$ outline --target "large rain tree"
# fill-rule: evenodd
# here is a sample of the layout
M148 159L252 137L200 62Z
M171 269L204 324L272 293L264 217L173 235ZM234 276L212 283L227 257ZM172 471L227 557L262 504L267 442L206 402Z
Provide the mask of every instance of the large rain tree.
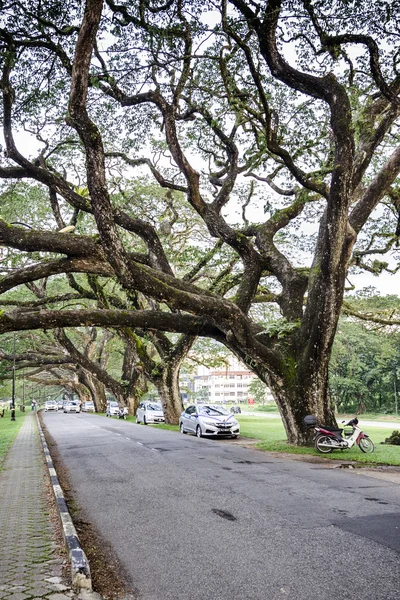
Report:
M1 31L3 115L5 155L0 171L7 184L23 179L43 186L59 227L64 224L80 225L77 216L86 212L98 233L54 233L54 224L35 230L0 221L1 245L31 254L26 266L13 270L9 259L4 266L12 271L0 281L0 292L61 272L94 274L113 279L128 297L141 296L143 309L119 310L115 308L7 311L0 317L0 331L90 325L170 332L211 337L225 345L269 385L278 403L290 443L308 443L301 420L310 412L329 424L335 423L328 392L328 365L349 270L366 268L374 273L395 268L400 212L398 127L400 78L398 72L399 2L264 1L220 0L199 3L188 0L122 2L90 0L86 3L28 1L4 3ZM213 243L218 240L235 258L235 285L212 289L200 285L171 267L167 250L150 219L133 215L114 203L112 185L136 169L147 169L159 186L184 194L189 210L203 219ZM275 323L264 321L264 304L274 305ZM38 141L36 151L20 134L23 129Z

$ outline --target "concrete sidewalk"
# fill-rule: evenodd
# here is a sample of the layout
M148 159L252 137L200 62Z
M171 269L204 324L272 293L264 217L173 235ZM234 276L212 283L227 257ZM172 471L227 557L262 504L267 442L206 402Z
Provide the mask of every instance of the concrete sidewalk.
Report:
M7 456L0 474L0 600L67 600L89 598L86 594L73 592L69 579L67 554L65 550L59 524L56 505L51 488L48 470L45 462L35 413L27 415L14 443Z

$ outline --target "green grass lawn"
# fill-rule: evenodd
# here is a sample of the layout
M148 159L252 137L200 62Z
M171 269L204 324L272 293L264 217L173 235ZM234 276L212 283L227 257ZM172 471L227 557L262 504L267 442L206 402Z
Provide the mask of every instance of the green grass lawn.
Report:
M391 422L398 423L400 429L400 416L397 416L394 414L366 413L357 416L360 420L369 421L379 421L383 422L387 421ZM343 420L348 420L354 418L355 414L344 414L337 417L338 421Z
M362 463L388 465L400 466L400 446L392 446L380 444L392 433L393 428L366 427L365 431L375 444L375 452L368 454L363 453L357 445L349 450L335 451L327 455L323 455L314 448L293 447L287 444L285 431L281 420L275 419L267 419L262 417L241 415L235 415L240 422L241 430L241 439L246 438L259 440L255 447L264 451L282 452L293 454L312 455L329 460L356 461ZM162 424L150 426L164 429L179 431L178 426ZM362 422L360 418L360 424L362 429Z
M285 430L281 421L273 419L262 419L255 417L248 417L243 415L239 415L241 437L246 437L258 440L257 448L274 452L287 452L291 454L310 454L331 460L355 460L359 462L374 464L393 465L400 466L400 446L389 446L380 444L393 432L393 427L388 428L374 427L365 427L365 433L367 433L375 444L375 451L370 454L364 454L357 445L349 450L335 450L330 454L323 455L314 448L299 448L290 446L286 442ZM362 429L362 419L360 419L360 424Z
M247 437L260 440L256 447L262 450L300 454L316 455L329 460L355 460L362 463L400 466L400 446L392 446L380 444L392 433L394 428L367 427L363 429L371 438L375 446L375 451L370 454L364 454L357 445L348 450L340 451L334 451L328 455L323 455L313 448L300 448L289 446L286 442L286 436L281 420L267 419L262 420L255 416L235 415L240 419L241 429L241 437ZM400 417L393 414L387 414L366 413L358 416L361 427L363 421L386 421L397 423L400 431ZM279 414L274 406L255 406L244 407L244 410L266 412ZM337 415L339 425L343 419L347 421L354 417L353 413L348 415Z
M25 416L30 413L26 412L22 413L19 409L16 409L16 420L11 422L11 414L10 410L6 411L4 417L0 418L0 469L1 469L5 457L8 450L11 446L22 424Z

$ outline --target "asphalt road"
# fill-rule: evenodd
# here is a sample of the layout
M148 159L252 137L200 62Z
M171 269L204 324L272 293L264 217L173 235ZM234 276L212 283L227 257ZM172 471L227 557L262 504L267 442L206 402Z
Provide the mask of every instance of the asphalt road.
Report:
M396 484L367 477L352 471L280 458L241 446L230 440L208 440L89 414L45 413L44 423L57 445L63 461L69 472L75 498L84 518L93 523L114 550L142 600L275 600L287 598L302 600L362 599L367 600L400 600L400 487Z

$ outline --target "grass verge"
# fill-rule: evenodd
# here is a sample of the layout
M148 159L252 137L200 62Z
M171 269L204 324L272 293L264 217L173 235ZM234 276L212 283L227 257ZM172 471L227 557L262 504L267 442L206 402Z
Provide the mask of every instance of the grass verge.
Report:
M1 469L7 453L13 442L23 422L23 420L28 413L26 412L22 412L17 408L15 412L16 417L16 421L11 421L11 411L7 410L2 418L0 418L0 471Z
M382 442L393 432L393 427L386 428L376 427L367 427L363 429L370 437L374 443L375 447L375 452L368 454L364 454L357 445L350 449L342 451L334 451L327 455L323 455L314 448L293 447L286 443L284 427L280 420L268 420L268 422L262 421L256 417L240 416L241 436L259 440L256 447L262 450L288 453L293 454L316 455L331 460L353 460L362 463L400 466L400 446L383 445ZM363 428L362 420L360 420L361 429Z

